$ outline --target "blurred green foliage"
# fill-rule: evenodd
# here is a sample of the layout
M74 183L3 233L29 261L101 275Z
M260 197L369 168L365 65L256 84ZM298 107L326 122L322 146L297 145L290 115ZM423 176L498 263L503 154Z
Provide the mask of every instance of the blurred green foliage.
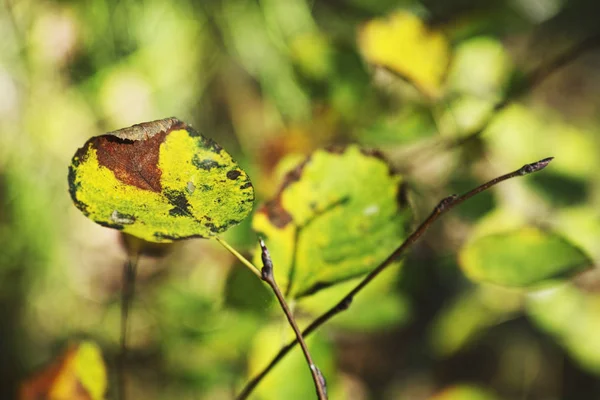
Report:
M522 89L528 75L586 38L597 35L598 4L591 0L498 1L440 0L365 1L253 0L196 1L120 0L62 1L6 0L0 8L0 314L0 398L16 398L19 382L55 357L71 339L86 337L100 344L110 371L118 351L120 277L125 251L118 233L87 221L71 203L66 182L67 166L76 149L92 136L137 123L175 115L225 147L253 179L260 204L274 195L285 171L318 147L351 143L380 148L411 188L409 201L420 221L440 198L547 156L556 157L550 167L536 176L512 180L468 202L446 217L411 251L407 260L357 298L353 307L312 336L311 345L330 384L332 399L451 399L500 398L555 399L600 397L599 276L595 268L566 283L549 283L534 290L502 288L467 279L455 259L470 238L528 225L549 229L581 249L597 265L600 258L600 136L598 40L544 80ZM141 259L135 303L131 315L131 391L133 399L230 399L289 337L288 327L268 291L213 242L195 240L149 251ZM412 75L372 65L356 42L360 31L372 18L386 18L399 11L413 13L448 40L450 55L437 98L421 93ZM312 392L308 370L297 353L283 363L257 391L256 398L306 398ZM342 296L351 281L308 297L297 315L302 326ZM249 255L256 243L249 220L227 233L227 240ZM535 261L538 254L532 253L521 262Z

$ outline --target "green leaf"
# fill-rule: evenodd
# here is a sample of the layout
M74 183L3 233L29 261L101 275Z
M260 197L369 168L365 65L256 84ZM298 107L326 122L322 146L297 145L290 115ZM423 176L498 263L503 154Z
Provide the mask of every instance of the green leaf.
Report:
M86 216L101 225L117 229L150 242L165 242L192 237L208 237L216 235L241 222L253 208L254 190L247 175L217 143L200 135L188 125L174 118L167 118L162 120L147 122L90 139L76 152L69 170L69 188L74 203Z
M261 207L254 215L253 228L265 237L274 263L277 282L285 293L295 298L314 293L324 287L359 276L372 269L386 258L405 238L411 214L401 187L402 178L391 171L389 166L379 155L362 150L355 145L342 150L318 150L287 175L276 197ZM260 253L256 252L256 260L260 264Z
M476 289L463 292L437 315L430 331L431 345L436 354L443 357L448 357L474 341L474 339L482 334L488 329L513 317L521 307L522 289L510 289L493 285L482 285Z
M255 391L252 398L257 400L284 399L309 399L316 398L316 391L309 367L299 346L295 347L288 355L281 360L274 369L267 374ZM271 360L281 347L294 338L293 333L286 321L282 320L281 323L272 324L265 327L255 335L249 355L248 375L252 377L259 373ZM321 371L327 382L328 391L335 388L336 380L336 371L332 346L319 332L305 339L314 362Z
M407 297L398 292L397 286L398 282L398 265L397 261L395 266L391 266L386 269L374 280L369 283L353 300L350 308L337 316L329 322L330 326L363 333L381 330L407 322L410 317L410 305ZM364 278L356 278L322 290L315 294L298 300L297 310L300 315L309 314L315 317L336 304Z
M508 82L511 70L510 60L502 43L493 37L478 36L461 42L456 48L452 62L448 72L447 83L449 90L456 93L469 94L482 100L497 100Z
M592 263L586 254L577 247L556 233L546 232L534 227L526 227L517 230L477 237L460 250L459 258L460 266L468 277L475 281L488 282L507 286L526 287L545 281L553 279L567 278L590 267Z
M433 396L430 400L495 400L499 398L489 391L474 385L462 384L458 385L454 385L446 388L439 393Z
M579 289L571 283L567 283L531 292L527 297L526 308L529 317L542 329L551 335L566 348L569 354L588 370L596 374L600 374L600 337L598 333L600 329L600 293L588 293Z
M262 314L273 304L275 299L272 292L270 292L268 287L247 268L240 263L236 263L229 272L225 285L224 292L224 298L225 304L229 307L240 310L254 311L258 314Z

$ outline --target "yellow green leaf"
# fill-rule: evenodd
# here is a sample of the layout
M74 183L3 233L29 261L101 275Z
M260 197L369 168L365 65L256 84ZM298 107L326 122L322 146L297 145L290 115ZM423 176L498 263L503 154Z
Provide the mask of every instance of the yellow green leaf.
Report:
M101 225L117 229L150 242L165 242L192 237L209 237L219 234L243 220L252 209L254 198L254 190L247 175L221 146L196 132L188 125L174 118L167 118L162 120L147 122L90 139L76 152L69 169L69 188L74 203L86 216Z
M430 97L437 97L441 94L442 84L448 68L450 54L449 45L444 35L439 31L430 29L416 16L408 12L401 11L393 14L386 18L370 20L360 31L358 37L358 44L363 55L367 61L373 64L384 67L402 76L418 88L421 92Z
M460 251L459 260L462 270L473 280L493 283L501 285L523 287L534 285L544 281L559 278L567 278L590 267L593 263L583 251L556 233L543 231L534 227L525 227L517 230L478 237L469 243Z
M571 283L566 283L530 292L527 299L526 308L527 314L534 323L554 338L558 343L562 345L573 358L587 370L600 376L600 337L598 333L600 329L600 293L583 291Z
M107 387L107 373L100 349L94 342L83 342L77 345L70 346L59 359L36 375L25 382L21 387L20 400L30 400L44 398L55 400L103 400Z
M442 309L435 318L430 331L430 341L435 354L447 358L471 343L488 329L515 316L521 307L522 299L522 289L507 288L494 285L481 285L474 290L465 291Z
M265 237L274 263L278 283L290 296L301 297L338 282L357 277L374 268L388 256L405 238L411 213L406 201L402 177L392 172L389 165L378 154L362 150L355 145L341 150L317 150L295 169L288 173L276 197L262 206L255 214L253 220L253 228Z
M489 391L475 385L463 384L455 385L446 388L437 394L430 398L430 400L495 400L499 398Z
M374 280L362 290L360 295L352 300L352 306L329 322L331 326L349 331L354 331L362 333L379 331L407 323L411 316L410 304L407 296L398 292L398 284L400 260L386 269ZM296 308L297 312L302 315L311 315L315 317L336 304L363 279L363 277L348 280L322 290L315 294L298 300Z
M262 400L273 399L311 399L316 398L316 390L311 376L311 372L299 346L296 346L289 355L283 358L274 369L267 374L262 382L256 389L254 398ZM255 376L267 365L282 346L295 337L286 322L282 322L271 324L265 326L254 335L248 357L248 371L249 377ZM336 383L336 371L332 345L318 332L305 339L314 362L327 380L328 391L334 390Z

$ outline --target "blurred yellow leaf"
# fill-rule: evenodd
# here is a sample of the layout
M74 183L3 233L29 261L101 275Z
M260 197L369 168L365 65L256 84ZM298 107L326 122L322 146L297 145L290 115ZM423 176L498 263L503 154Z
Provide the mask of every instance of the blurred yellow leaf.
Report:
M46 399L51 400L98 400L103 399L107 386L107 375L101 352L98 346L92 342L83 342L77 345L70 346L60 358L36 375L24 382L21 387L20 400Z
M445 37L441 32L429 29L418 17L410 13L401 11L393 14L387 18L370 20L360 31L358 37L358 44L363 55L370 63L387 68L407 79L425 95L434 98L439 96L449 62L449 46Z

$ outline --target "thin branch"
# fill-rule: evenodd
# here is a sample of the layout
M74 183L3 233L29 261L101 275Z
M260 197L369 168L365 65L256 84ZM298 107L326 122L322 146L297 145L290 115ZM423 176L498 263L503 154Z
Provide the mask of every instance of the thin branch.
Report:
M135 291L135 284L136 272L139 259L139 246L133 244L129 250L128 258L124 265L123 270L121 295L120 350L118 364L117 381L118 400L126 400L126 382L127 344L128 318L129 310Z
M546 167L554 157L550 157L524 166L517 170L491 180L460 196L452 195L441 200L431 213L407 239L379 265L373 270L355 287L335 305L316 319L302 331L302 336L306 337L338 313L348 309L354 298L361 290L395 260L404 255L407 249L417 241L438 218L461 203L499 183L514 177L522 176L539 171ZM239 400L246 399L260 382L269 372L299 341L293 340L281 349L268 365L246 385L237 398Z
M402 170L407 171L411 170L422 163L423 160L435 158L436 153L454 149L474 140L483 134L497 114L526 94L529 93L544 82L548 78L555 73L578 58L583 54L592 49L600 46L600 34L596 34L584 39L577 43L567 50L550 61L539 66L527 74L506 95L502 100L495 104L492 112L480 128L466 136L441 140L433 144L428 148L420 149L418 154L411 155L407 158L411 160L407 165L402 166Z
M258 278L262 279L261 274L256 266L237 251L225 241L221 237L216 237L216 241L219 243L227 250L246 266L248 267L251 272L255 274Z
M276 296L286 316L286 317L296 336L294 343L299 343L301 347L311 372L315 386L317 394L319 400L327 400L327 394L325 380L321 372L313 361L310 354L307 346L288 306L287 305L284 297L276 283L273 271L273 264L267 248L261 237L260 244L262 251L262 259L263 265L261 277L272 289Z
M586 52L596 47L600 46L600 35L593 35L574 45L563 53L557 56L549 62L539 66L527 74L515 88L507 93L506 97L500 102L496 104L493 111L483 127L465 137L450 141L446 147L450 148L459 146L481 135L489 125L494 116L509 105L534 89L544 82L547 78L579 57Z

